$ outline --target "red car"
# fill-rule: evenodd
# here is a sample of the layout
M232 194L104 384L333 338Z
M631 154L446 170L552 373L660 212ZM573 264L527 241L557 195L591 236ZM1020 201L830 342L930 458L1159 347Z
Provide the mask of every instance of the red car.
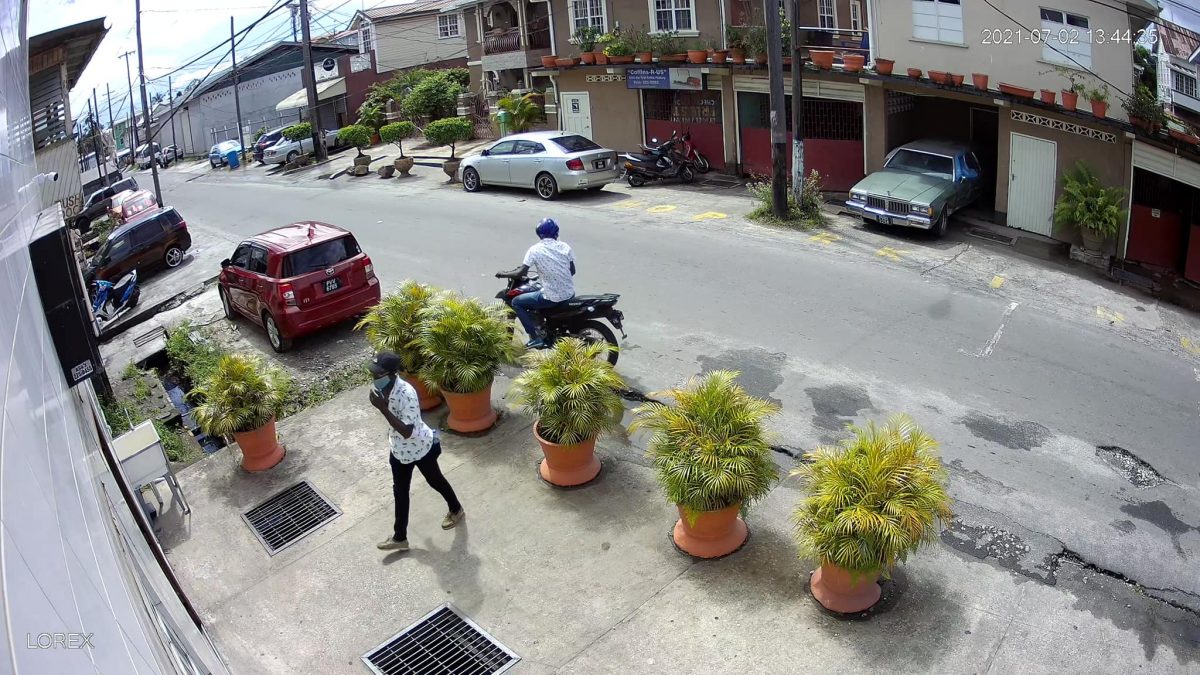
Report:
M362 250L352 234L341 228L320 222L299 222L256 235L238 245L231 258L222 261L218 288L225 315L231 320L240 313L263 326L275 352L283 352L290 347L293 338L313 332L366 312L380 301L381 291L371 260Z

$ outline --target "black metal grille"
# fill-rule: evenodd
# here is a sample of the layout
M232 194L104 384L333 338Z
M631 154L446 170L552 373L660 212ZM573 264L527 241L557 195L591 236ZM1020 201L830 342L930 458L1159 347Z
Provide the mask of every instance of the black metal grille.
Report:
M369 668L378 675L484 675L504 672L520 660L517 656L457 611L452 605L447 604L440 607L362 657Z
M898 200L888 200L888 210L893 213L902 214L906 214L909 210L909 202Z
M298 541L339 515L340 511L327 500L307 481L302 481L282 491L244 513L242 517L255 533L271 555L275 554Z
M883 197L872 196L868 195L866 201L867 205L872 208L883 210L886 210L886 201Z
M682 125L697 124L722 124L720 93L713 91L643 90L643 102L646 120L667 121Z

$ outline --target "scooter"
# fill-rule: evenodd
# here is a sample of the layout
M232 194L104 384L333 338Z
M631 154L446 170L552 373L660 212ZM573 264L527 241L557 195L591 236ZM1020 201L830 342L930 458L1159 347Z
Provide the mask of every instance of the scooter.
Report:
M679 153L684 159L692 165L697 172L702 173L706 173L710 171L711 167L708 161L691 141L690 131L686 131L681 139L681 146Z
M577 337L587 342L606 342L613 348L608 351L607 360L615 366L619 357L617 339L610 328L598 319L604 319L621 332L622 338L628 338L623 329L623 313L615 308L619 294L609 294L576 296L555 307L534 311L536 318L542 323L546 337L545 344L550 345L566 337ZM541 290L541 282L518 269L496 273L495 277L509 280L507 286L495 296L511 308L513 299L521 294Z
M94 316L102 323L111 323L137 304L140 298L140 291L136 268L125 275L115 283L103 280L97 280L93 282L95 290L92 307Z
M656 147L640 146L645 153L626 153L621 156L624 161L625 177L631 187L640 187L650 180L661 180L678 178L685 183L691 183L695 178L695 172L690 163L677 151L676 146L680 141L673 132L672 138L665 143ZM658 143L657 139L652 139L651 143ZM690 139L689 134L685 134L685 138Z

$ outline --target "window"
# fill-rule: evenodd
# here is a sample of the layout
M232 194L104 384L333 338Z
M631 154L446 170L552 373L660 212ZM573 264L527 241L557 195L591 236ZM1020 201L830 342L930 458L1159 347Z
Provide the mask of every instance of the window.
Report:
M913 24L913 37L917 39L944 42L964 45L962 8L959 0L912 0Z
M243 244L238 246L231 258L230 261L231 266L246 269L249 265L249 260L251 249L250 245Z
M324 270L359 254L360 249L353 237L346 236L324 242L293 252L285 257L283 267L283 277L287 278Z
M694 9L692 0L653 0L653 20L654 30L659 32L686 31L695 33Z
M1044 38L1042 59L1049 62L1076 68L1091 68L1091 41L1088 18L1052 9L1041 8L1040 13Z
M522 155L544 153L546 148L539 143L522 140L516 142L515 150L514 154Z
M850 18L850 28L853 30L862 30L862 9L860 0L852 0L849 6Z
M129 236L131 245L135 248L151 245L162 233L162 228L152 219L145 222L131 231Z
M588 26L595 28L602 32L606 31L606 22L604 4L603 0L571 0L568 5L573 34L581 28Z
M832 29L837 28L836 12L834 0L818 0L818 23L819 27Z
M552 141L566 152L577 152L603 149L599 145L587 138L579 135L568 135L552 139Z
M373 26L370 24L365 24L360 28L359 35L359 53L367 53L373 50Z
M267 254L266 250L259 247L252 247L250 253L248 271L265 275L267 272Z
M127 236L119 236L121 237L111 238L107 241L100 258L102 262L118 259L129 251L129 240Z
M1172 70L1172 88L1179 93L1192 98L1198 98L1197 93L1197 78L1177 70Z
M948 179L952 178L954 170L954 159L950 157L905 149L896 152L885 164L885 168L889 168L936 175L944 177Z
M459 17L456 13L447 15L439 15L438 20L438 24L439 38L444 39L461 37Z
M165 231L170 231L174 229L184 221L175 209L171 208L164 211L161 218L159 219L162 226Z
M969 152L966 156L966 163L968 168L978 174L982 172L982 168L975 154Z
M499 155L505 155L514 153L515 141L501 141L488 149L488 156Z

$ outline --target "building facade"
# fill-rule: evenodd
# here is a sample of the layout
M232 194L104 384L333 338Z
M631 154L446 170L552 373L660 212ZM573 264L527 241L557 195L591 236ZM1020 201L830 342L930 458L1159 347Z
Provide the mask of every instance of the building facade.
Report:
M358 33L358 49L360 53L371 54L375 70L381 74L420 67L441 68L467 66L467 47L466 30L462 15L456 12L443 13L444 9L452 4L452 0L417 0L413 2L373 8L357 12L349 27Z

